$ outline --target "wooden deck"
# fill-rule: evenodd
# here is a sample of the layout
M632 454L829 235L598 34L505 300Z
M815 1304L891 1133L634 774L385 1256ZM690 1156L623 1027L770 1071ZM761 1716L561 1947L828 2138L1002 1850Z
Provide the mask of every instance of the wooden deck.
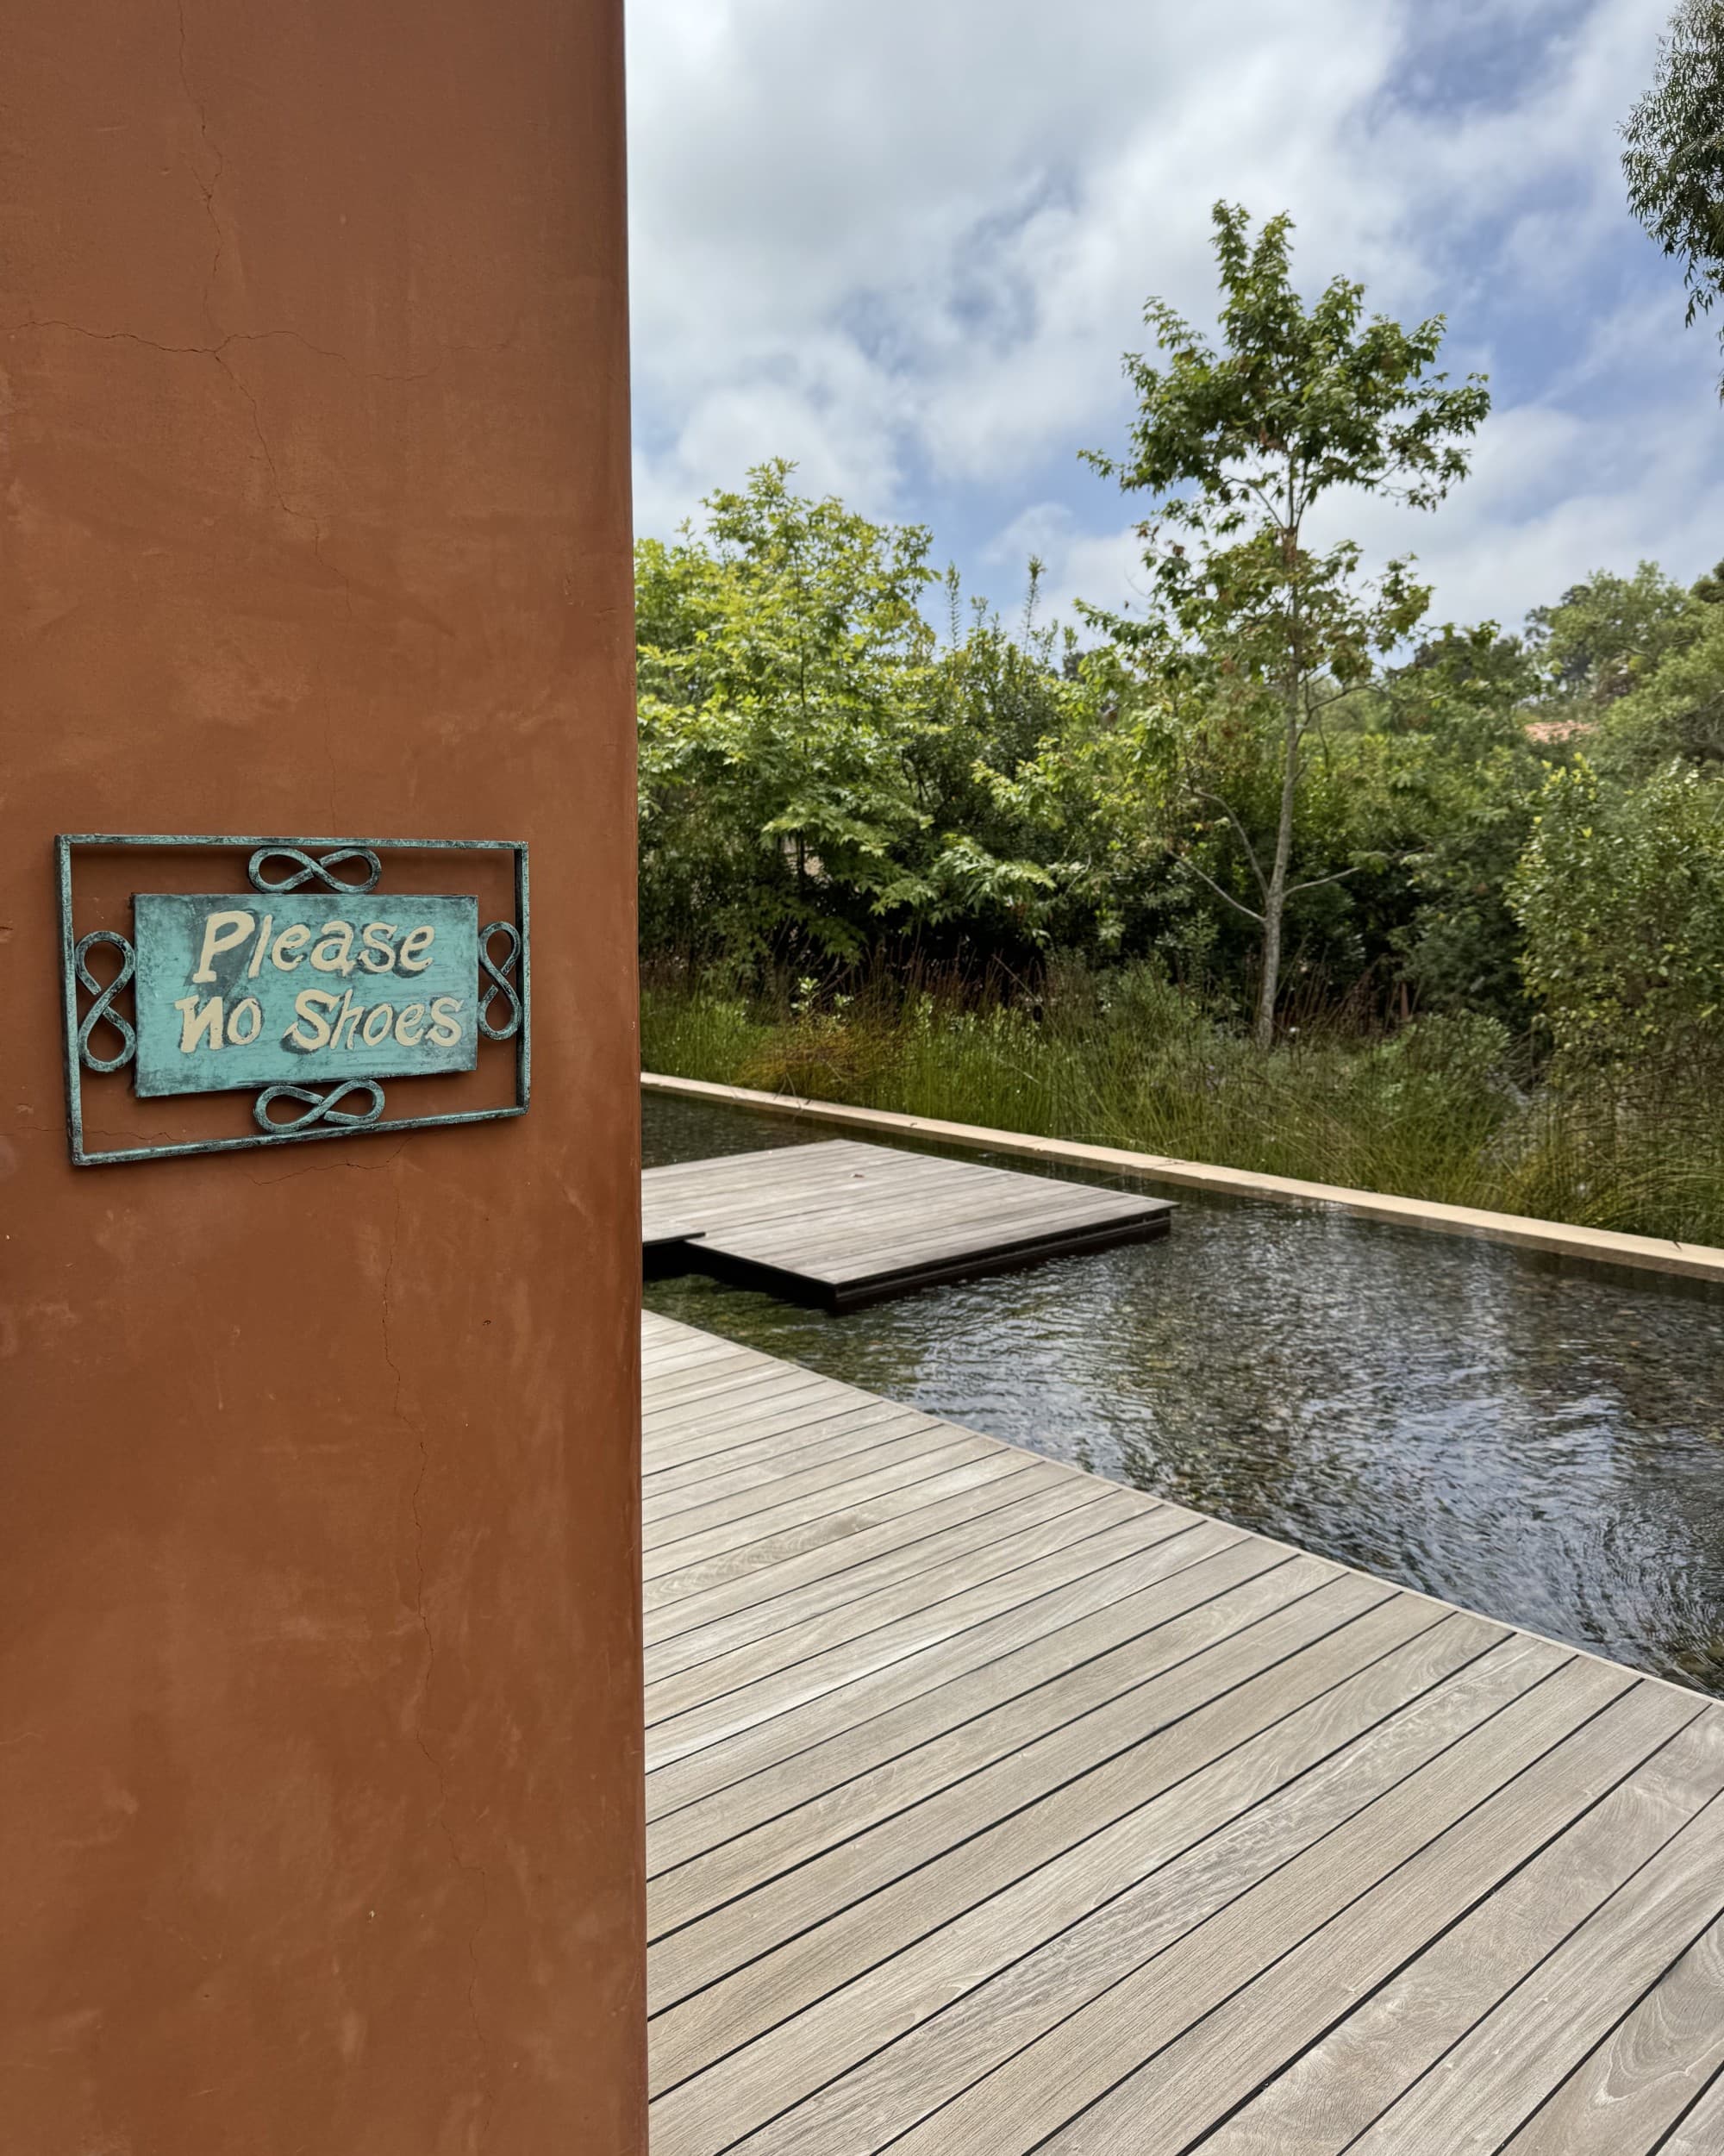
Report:
M642 1176L644 1250L652 1272L699 1270L730 1282L838 1310L916 1289L1166 1234L1172 1207L1166 1200L842 1139L652 1168Z
M1694 1694L1456 1609L654 1316L646 1320L645 1538L653 2154L1011 2156L1032 2150L1215 2156L1721 2156L1724 2140L1724 1709Z

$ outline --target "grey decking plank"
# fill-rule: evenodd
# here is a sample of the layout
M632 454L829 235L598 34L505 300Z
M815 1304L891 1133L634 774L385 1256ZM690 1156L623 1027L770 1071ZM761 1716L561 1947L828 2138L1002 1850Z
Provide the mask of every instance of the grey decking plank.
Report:
M771 1390L774 1384L787 1384L804 1381L814 1373L802 1368L762 1369L758 1356L741 1353L719 1363L678 1364L662 1371L649 1370L643 1374L643 1405L649 1403L661 1414L678 1405L717 1404L726 1393L741 1389Z
M1014 1176L996 1184L946 1191L908 1181L902 1188L856 1197L849 1205L836 1204L812 1219L801 1213L778 1212L752 1222L725 1222L720 1231L724 1241L775 1262L791 1262L802 1247L813 1262L829 1264L888 1245L951 1233L982 1232L993 1221L1014 1224L1023 1219L1045 1219L1053 1228L1064 1223L1164 1215L1168 1203L1048 1178Z
M1593 1734L1602 1707L1644 1686L1577 1659L1290 1858L1159 1952L1146 1958L1140 1934L1127 1947L1135 1964L1104 1990L1095 1990L1090 1940L1079 1934L1066 1947L1078 1983L1090 1995L1054 2032L1046 2031L959 2097L943 2114L904 2137L904 2156L939 2147L955 2155L1019 2156L1111 2091L1135 2062L1177 2037L1246 1983L1579 1729L1596 1747L1603 1735Z
M1015 1500L1003 1495L991 1506L979 1501L974 1512L900 1543L840 1573L828 1573L767 1599L647 1644L644 1659L646 1685L716 1659L752 1640L790 1630L847 1605L869 1600L898 1582L917 1577L1094 1502L1096 1493L1066 1478L1044 1478Z
M695 1562L688 1558L662 1576L643 1581L643 1601L650 1619L670 1605L704 1595L721 1584L733 1585L746 1576L847 1540L887 1522L897 1523L940 1501L1021 1470L1023 1456L1003 1446L976 1454L922 1483L904 1484L862 1502L853 1502L829 1512L815 1512L753 1543L727 1546Z
M659 1165L643 1171L641 1183L655 1204L696 1197L708 1190L744 1191L758 1186L763 1179L791 1176L799 1180L829 1179L883 1151L896 1159L921 1158L898 1148L872 1147L864 1140L826 1138L810 1145L727 1154Z
M916 1422L935 1420L915 1409L882 1403L871 1409L847 1410L836 1415L817 1414L809 1422L770 1428L731 1445L717 1454L681 1459L674 1465L643 1469L643 1503L661 1503L670 1493L684 1493L773 1463L807 1462L816 1447L825 1448L853 1440L859 1446L871 1433L909 1428Z
M983 1457L996 1448L990 1440L949 1430L943 1443L937 1426L927 1434L934 1441L893 1465L869 1474L840 1479L835 1474L802 1497L715 1525L701 1533L684 1535L644 1552L643 1577L651 1580L699 1565L703 1559L751 1544L770 1541L778 1532L800 1530L827 1514L846 1515L871 1497L915 1485L946 1468Z
M1590 1916L1524 1983L1486 2015L1434 2069L1385 2112L1356 2144L1360 2156L1379 2156L1420 2144L1421 2134L1451 2156L1492 2156L1551 2090L1577 2065L1705 1928L1716 1920L1724 1895L1724 1800L1716 1799L1660 1849L1636 1878L1634 1893L1616 1895Z
M1679 1728L1687 1707L1663 1689L1641 1684L1535 1762L1246 1984L1199 2024L1184 2031L1048 2145L1070 2155L1124 2147L1150 2118L1171 2148L1186 2148L1259 2083L1308 2045L1334 2012L1348 2009L1506 1879L1553 1836L1559 1836ZM1539 2084L1533 2078L1524 2101L1532 2103ZM1158 2032L1150 2028L1140 2040L1152 2046Z
M646 1450L647 1602L655 1734L678 1752L648 1774L653 2156L1024 2156L1029 2148L1159 2156L1724 2156L1724 1709L1127 1491L705 1334L650 1315L643 1323ZM953 1247L955 1222L925 1220L919 1165L851 1215L845 1157L798 1175L839 1265ZM1070 1578L1060 1564L1169 1515L1170 1537ZM731 1196L767 1215L776 1173L731 1170ZM1341 1641L1369 1647L1373 1626L1412 1634L1348 1674ZM1090 1199L1084 1185L1078 1199L1010 1197L1003 1224ZM912 1480L894 1448L928 1443ZM887 1487L860 1472L888 1451Z
M686 1254L696 1269L759 1268L769 1284L803 1284L842 1301L903 1276L966 1271L1005 1259L1034 1260L1043 1243L1123 1240L1164 1223L1172 1209L1167 1200L1096 1184L843 1140L648 1170L642 1178L643 1234L657 1241L697 1235Z
M643 1180L656 1190L699 1187L709 1174L717 1179L740 1183L758 1176L764 1167L784 1157L819 1167L850 1156L865 1156L879 1149L863 1140L841 1137L822 1139L807 1145L761 1148L687 1161L665 1164L643 1171Z
M929 2115L1159 1951L1171 1946L1329 1831L1548 1676L1558 1652L1512 1640L1445 1675L1446 1623L1422 1634L1392 1661L1365 1672L1159 1797L1097 1847L1073 1852L1015 1893L1002 1910L984 1909L867 1980L896 1998L903 2030L898 2040L759 2139L763 2148L871 2149ZM1408 1672L1437 1681L1407 1701ZM1002 1951L1001 1915L1011 1920Z
M880 1401L867 1408L850 1406L817 1393L754 1417L735 1416L703 1437L689 1436L674 1449L643 1461L643 1490L661 1486L654 1479L660 1472L675 1474L688 1471L690 1481L723 1472L727 1464L740 1453L774 1445L786 1450L859 1427L877 1428L890 1423L905 1429L934 1424L939 1420L914 1407Z
M1081 1582L1095 1579L1103 1593L1118 1583L1121 1593L1160 1546L1187 1530L1175 1508L1116 1515L1087 1537L852 1639L728 1690L722 1696L651 1724L646 1736L649 1773L809 1704L857 1681L934 1652L1003 1615L1051 1600Z
M1165 1206L1141 1203L1102 1206L1028 1193L982 1193L961 1208L941 1205L923 1193L891 1209L856 1208L817 1234L809 1234L801 1221L787 1221L754 1230L725 1228L709 1238L715 1249L824 1278L880 1272L911 1265L947 1249L960 1253L996 1242L1006 1244L1113 1224L1164 1218Z
M786 1508L871 1478L931 1451L939 1452L955 1440L952 1428L928 1417L921 1425L897 1434L869 1431L875 1441L856 1452L817 1451L810 1462L759 1483L743 1478L734 1490L721 1477L718 1486L724 1494L714 1495L704 1483L688 1494L694 1501L678 1509L663 1509L642 1522L642 1547L648 1557L656 1559L683 1540L699 1538L711 1530L757 1519L784 1517Z
M741 1177L717 1160L685 1164L683 1184L675 1193L659 1189L653 1179L663 1171L649 1171L643 1178L643 1197L650 1214L672 1205L679 1219L755 1228L795 1215L813 1218L822 1233L846 1213L899 1209L914 1198L946 1210L1041 1190L1054 1203L1064 1194L1078 1202L1165 1205L1168 1202L1152 1194L1062 1177L915 1154L891 1147L865 1146L844 1160L818 1163L807 1171L808 1151L795 1156L780 1154Z
M656 1867L648 1891L650 1934L655 1938L828 1851L1061 1728L1076 1723L1110 1701L1161 1679L1162 1711L1172 1720L1192 1703L1233 1687L1296 1652L1309 1626L1338 1628L1370 1606L1369 1584L1346 1578L1313 1558L1273 1559L1262 1551L1237 1544L1209 1561L1210 1597L1117 1648L1061 1672L1046 1682L721 1841L671 1868ZM1296 1602L1306 1605L1286 1627L1264 1622Z
M793 1175L783 1168L721 1185L707 1178L698 1195L679 1205L683 1216L702 1221L707 1232L759 1230L794 1217L820 1228L865 1209L895 1203L909 1192L920 1191L937 1198L990 1187L966 1177L961 1184L928 1171L928 1164L917 1157L882 1148L871 1162L832 1164L815 1175Z
M1281 1725L1188 1778L1098 1834L660 2097L654 2115L655 2156L710 2156L719 2119L734 2140L821 2090L824 2096L759 2137L759 2148L871 2148L923 2115L969 2084L993 2065L1002 2072L1051 2027L1130 1976L1159 1946L1164 1960L1209 1917L1297 1858L1313 1838L1357 1816L1374 1797L1415 1780L1505 1706L1546 1690L1554 1652L1513 1642L1476 1656L1477 1640L1452 1633L1453 1644L1476 1658L1457 1672L1444 1653L1449 1619L1310 1704L1299 1728ZM1044 2134L1065 2122L1026 2090L1019 2114ZM888 2049L913 2032L922 2040L909 2059ZM1310 1770L1308 1746L1331 1755L1328 1772ZM928 2039L959 2039L940 2059Z
M677 1362L659 1369L649 1365L642 1371L642 1408L661 1415L671 1412L679 1405L716 1404L726 1390L760 1386L763 1375L775 1375L783 1382L794 1382L795 1372L762 1373L755 1357L739 1355L721 1362Z
M740 1642L676 1672L646 1681L645 1690L647 1725L716 1697L776 1669L790 1666L826 1649L871 1633L900 1618L944 1603L980 1584L1015 1572L1031 1562L1087 1541L1115 1521L1142 1516L1143 1508L1131 1502L1133 1493L1119 1492L1123 1503L1114 1505L1104 1492L1081 1504L1065 1506L971 1550L947 1552L938 1565L927 1565L862 1597Z
M721 1355L756 1352L740 1347L727 1339L649 1309L642 1309L640 1322L643 1362L675 1353Z
M1120 1697L1102 1711L1034 1736L980 1772L872 1826L655 1946L649 1954L649 1992L655 2011L688 1998L686 2011L664 2015L654 2034L659 2072L669 2078L700 2066L915 1942L1134 1812L1158 1794L1252 1734L1265 1694L1230 1711L1202 1712L1207 1686L1253 1674L1245 1658L1221 1653L1174 1671ZM1334 1688L1433 1626L1430 1616L1402 1598L1350 1622L1304 1604L1302 1625L1288 1627L1284 1678L1290 1704Z
M641 1350L643 1384L703 1369L718 1371L741 1360L759 1361L759 1352L714 1334L704 1334L648 1309L641 1313Z
M790 1205L815 1210L838 1195L853 1194L859 1180L867 1193L926 1181L927 1157L896 1148L840 1141L753 1156L726 1156L644 1172L641 1180L643 1218L655 1224L672 1220L705 1228L730 1221L753 1221Z
M948 1239L918 1253L888 1253L862 1267L832 1266L811 1269L771 1265L754 1258L716 1253L711 1272L769 1292L845 1312L914 1291L1028 1268L1059 1259L1096 1254L1127 1243L1165 1239L1166 1220L1147 1217L1131 1221L1040 1228L1028 1233L992 1231L984 1241L956 1243Z
M1056 1195L1051 1201L1037 1192L982 1194L961 1209L933 1204L926 1196L888 1211L863 1209L819 1236L803 1236L788 1222L772 1234L745 1234L727 1228L714 1239L715 1247L830 1278L881 1272L914 1264L946 1247L957 1253L996 1241L1005 1243L1108 1225L1163 1218L1168 1209L1164 1203L1123 1200L1106 1205Z
M647 1610L645 1631L648 1654L671 1650L686 1638L696 1638L734 1615L752 1627L765 1622L771 1605L806 1588L842 1599L850 1592L866 1592L872 1568L905 1562L915 1567L919 1546L946 1534L986 1533L998 1513L1060 1488L1072 1472L1004 1448L989 1459L991 1475L975 1477L953 1494L864 1528L840 1546L824 1545Z
M1506 2145L1502 2156L1640 2156L1662 2146L1664 2135L1724 2066L1724 1917L1720 1917L1683 1954L1538 2114Z
M936 1690L1028 1642L1126 1597L1134 1590L1184 1570L1239 1538L1236 1532L1210 1522L1179 1527L1175 1508L1160 1515L1171 1527L1167 1538L1134 1557L1077 1578L1027 1603L1005 1610L940 1642L937 1648L878 1671L648 1773L647 1815L650 1820L738 1782L921 1693Z
M1724 2072L1715 2076L1707 2090L1658 2149L1658 2156L1718 2156L1724 2148Z
M753 1351L715 1338L711 1346L697 1349L684 1340L659 1329L665 1323L649 1311L643 1314L641 1363L643 1393L703 1376L713 1376L755 1359Z
M740 1358L758 1359L759 1352L724 1338L688 1326L645 1309L641 1315L641 1352L643 1376L657 1371L685 1370L703 1364L716 1366Z
M812 1478L840 1464L861 1472L862 1464L882 1465L907 1448L913 1440L942 1428L936 1420L909 1411L903 1416L836 1430L827 1428L815 1436L781 1434L751 1441L723 1457L725 1465L664 1488L653 1482L642 1498L642 1528L650 1534L684 1518L712 1522L798 1495L806 1488L824 1486Z
M1023 1172L925 1154L891 1146L841 1140L753 1158L744 1168L738 1155L680 1164L676 1169L647 1171L642 1177L643 1201L654 1208L672 1204L681 1215L714 1219L760 1219L787 1200L817 1208L835 1197L866 1199L913 1187L947 1193L984 1188Z
M961 1750L971 1732L994 1712L1021 1700L1028 1722L1046 1713L1052 1725L1065 1717L1040 1697L1055 1685L1073 1687L1080 1709L1126 1688L1121 1663L1155 1675L1164 1652L1178 1659L1187 1642L1227 1620L1202 1615L1241 1583L1264 1570L1263 1550L1246 1537L1211 1538L1202 1556L1159 1582L1047 1630L947 1681L885 1706L793 1753L656 1820L649 1849L649 1867L654 1873L669 1869L899 1762L903 1774L913 1775L912 1754L949 1738Z
M1702 1715L1453 1929L1340 2022L1203 2144L1204 2156L1337 2156L1498 2002L1724 1787L1724 1716Z
M805 1370L761 1371L753 1368L737 1371L708 1384L704 1379L687 1393L670 1397L653 1397L643 1402L643 1420L655 1452L664 1455L682 1448L703 1430L720 1427L739 1417L787 1406L805 1397L823 1397L829 1403L828 1412L880 1404L880 1397Z
M714 1403L709 1415L702 1415L697 1407L680 1412L649 1410L643 1415L642 1460L644 1475L685 1463L803 1420L844 1412L865 1412L865 1403L815 1382L796 1386L744 1387ZM741 1437L730 1434L740 1428Z
M671 1452L680 1436L715 1428L740 1414L746 1417L760 1414L770 1405L817 1395L849 1392L806 1372L772 1375L764 1379L753 1372L740 1372L730 1386L695 1387L684 1398L670 1400L654 1399L643 1403L643 1415L657 1452ZM848 1403L860 1405L859 1398Z

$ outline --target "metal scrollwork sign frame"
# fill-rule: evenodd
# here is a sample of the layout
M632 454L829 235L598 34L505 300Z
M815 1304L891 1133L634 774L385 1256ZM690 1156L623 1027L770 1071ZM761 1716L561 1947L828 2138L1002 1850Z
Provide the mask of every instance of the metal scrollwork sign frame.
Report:
M530 1082L529 901L527 846L505 841L78 834L56 838L68 1134L72 1163L83 1166L279 1147L372 1132L397 1132L506 1119L527 1112ZM110 1077L140 1062L140 1012L116 1007L127 988L139 995L139 947L118 930L101 928L74 938L72 867L77 849L243 853L249 889L263 900L285 900L294 892L348 902L377 892L390 854L509 855L512 859L515 917L478 925L472 1041L511 1045L514 1066L513 1098L507 1105L384 1119L384 1086L370 1075L222 1081L222 1090L253 1090L253 1135L91 1150L84 1144L84 1074ZM112 978L100 978L91 965L91 955L114 953ZM92 1037L107 1028L119 1048L103 1056ZM250 1034L230 1034L236 1044L255 1041L261 1019L253 1019ZM443 1070L476 1067L471 1052L465 1063L434 1066ZM446 905L464 903L433 897L427 903Z

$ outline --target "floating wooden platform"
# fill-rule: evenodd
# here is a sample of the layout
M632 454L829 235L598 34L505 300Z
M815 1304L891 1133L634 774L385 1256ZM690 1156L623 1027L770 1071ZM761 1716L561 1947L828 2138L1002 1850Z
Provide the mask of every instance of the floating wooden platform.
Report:
M1145 1196L849 1140L836 1140L656 1167L643 1174L643 1253L653 1276L690 1270L833 1309L845 1309L909 1290L1167 1234L1171 1205Z
M645 1535L653 2156L1721 2156L1724 2130L1724 1707L657 1317L646 1320Z

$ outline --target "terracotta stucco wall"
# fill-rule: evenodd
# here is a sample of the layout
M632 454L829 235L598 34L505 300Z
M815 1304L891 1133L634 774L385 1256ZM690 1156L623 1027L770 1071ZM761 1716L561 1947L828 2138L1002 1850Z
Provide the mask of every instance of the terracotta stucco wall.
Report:
M0 242L0 703L5 729L0 921L5 1284L1 1313L0 2145L19 2155L600 2156L643 2147L636 1472L636 1205L629 584L620 0L14 0L6 7ZM50 841L61 829L525 837L534 873L534 1102L521 1122L203 1159L73 1171L62 1131Z

